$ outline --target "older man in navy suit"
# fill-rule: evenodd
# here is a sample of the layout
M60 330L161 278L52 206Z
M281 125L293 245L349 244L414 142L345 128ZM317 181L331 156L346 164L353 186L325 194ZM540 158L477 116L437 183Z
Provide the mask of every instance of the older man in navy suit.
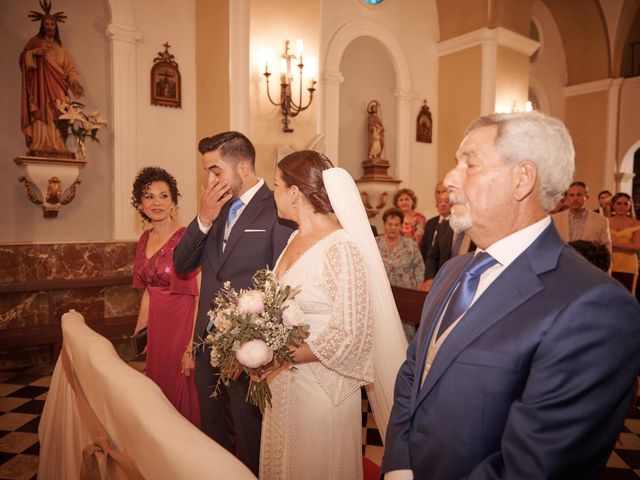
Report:
M640 362L640 307L619 284L584 260L561 240L548 214L570 182L574 167L574 152L570 136L561 121L533 112L483 116L471 124L456 154L457 164L447 175L444 182L451 192L452 210L450 225L458 232L466 231L478 248L475 253L453 258L441 269L426 300L418 336L410 346L397 377L394 403L388 427L382 469L386 479L413 478L422 479L596 479L605 465L629 407Z
M273 266L292 232L292 228L279 223L273 194L262 179L257 177L255 171L255 149L247 137L240 133L231 131L205 138L200 141L199 150L203 155L203 165L208 175L207 185L203 189L198 215L188 227L185 235L174 251L174 262L177 273L187 273L202 267L202 281L200 299L194 333L194 342L205 337L209 321L207 314L216 295L227 280L236 289L251 287L253 274L260 269ZM195 376L201 411L201 430L236 455L257 475L258 471L261 428L261 416L259 410L245 401L249 382L245 374L227 386L222 385L219 396L211 399L212 387L215 383L217 371L209 362L209 348L197 353L195 360ZM190 355L190 346L186 346L183 370L189 372L194 366L194 362Z

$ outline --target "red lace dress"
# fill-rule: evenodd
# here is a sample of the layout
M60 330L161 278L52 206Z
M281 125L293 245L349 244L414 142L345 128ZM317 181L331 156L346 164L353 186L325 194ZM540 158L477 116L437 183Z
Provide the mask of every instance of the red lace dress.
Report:
M150 230L145 231L138 240L134 264L133 283L134 288L146 289L149 294L149 305L146 362L146 373L160 388L177 410L196 426L200 424L199 405L193 375L186 377L181 374L181 360L187 345L191 343L194 314L196 306L195 297L198 293L195 275L179 276L175 273L173 265L173 251L186 231L184 227L174 233L172 237L156 252L148 259L146 255L146 248Z

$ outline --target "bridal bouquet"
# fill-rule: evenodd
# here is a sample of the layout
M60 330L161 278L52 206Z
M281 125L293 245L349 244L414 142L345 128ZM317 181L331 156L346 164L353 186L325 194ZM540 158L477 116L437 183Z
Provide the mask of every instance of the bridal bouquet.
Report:
M203 341L211 347L210 363L221 371L214 388L213 397L218 395L221 383L227 385L237 372L241 370L250 375L251 379L247 397L248 402L259 407L262 413L267 405L271 406L271 392L266 380L257 381L264 371L275 363L280 364L286 362L294 363L288 344L300 346L308 335L310 326L303 324L303 311L294 299L300 290L289 286L278 286L275 275L271 270L264 269L257 271L253 278L254 288L237 292L226 282L215 298L215 308L207 312L215 327Z

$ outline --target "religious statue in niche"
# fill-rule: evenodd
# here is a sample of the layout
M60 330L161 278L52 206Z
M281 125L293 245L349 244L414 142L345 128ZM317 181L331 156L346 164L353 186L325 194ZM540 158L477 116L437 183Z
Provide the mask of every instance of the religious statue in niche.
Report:
M364 175L361 180L378 180L389 181L394 180L386 173L390 165L387 160L383 158L385 139L385 130L381 118L381 104L376 100L371 100L367 106L367 129L368 139L367 160L363 162Z
M181 78L178 66L174 59L174 55L169 53L170 44L166 41L164 45L164 52L158 52L158 56L154 60L154 64L151 71L151 104L154 105L181 108Z
M368 121L368 159L373 163L380 160L384 146L384 127L381 120L379 112L380 110L380 105L377 100L373 100L367 105Z
M20 55L19 62L22 75L21 116L21 129L24 134L29 156L60 158L75 158L66 146L67 128L61 129L58 121L61 113L56 105L68 99L69 91L77 98L83 96L84 89L80 82L76 66L69 52L61 42L58 26L66 20L67 16L62 12L51 13L51 1L41 0L39 4L43 12L31 11L28 16L31 20L41 22L38 34L29 40Z
M421 142L428 143L432 143L432 130L433 132L432 117L429 108L425 99L422 106L417 118L416 123L416 141Z

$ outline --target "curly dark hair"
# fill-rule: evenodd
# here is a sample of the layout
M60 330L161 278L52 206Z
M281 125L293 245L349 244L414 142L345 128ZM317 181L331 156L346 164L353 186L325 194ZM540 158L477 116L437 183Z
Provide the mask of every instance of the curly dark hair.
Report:
M132 206L137 210L144 221L150 222L152 220L139 208L142 202L142 198L145 192L151 183L158 181L165 182L169 187L172 200L177 207L178 203L178 198L180 195L175 178L165 170L159 167L154 166L152 167L144 167L138 172L133 185L131 200Z
M399 209L395 207L391 207L384 211L382 218L384 224L387 220L390 217L394 217L399 218L401 225L404 221L404 213Z
M333 212L328 195L323 182L322 171L333 167L331 161L325 156L318 152L310 150L301 150L289 154L280 161L277 166L281 173L284 181L288 187L295 185L311 204L316 213L328 213Z
M397 202L400 196L405 195L409 196L412 200L412 210L415 210L417 206L417 197L413 190L408 188L403 188L399 190L394 194L392 203L397 209Z
M597 242L582 240L577 240L567 243L572 247L588 261L595 266L604 271L607 272L611 264L611 255L606 245Z

